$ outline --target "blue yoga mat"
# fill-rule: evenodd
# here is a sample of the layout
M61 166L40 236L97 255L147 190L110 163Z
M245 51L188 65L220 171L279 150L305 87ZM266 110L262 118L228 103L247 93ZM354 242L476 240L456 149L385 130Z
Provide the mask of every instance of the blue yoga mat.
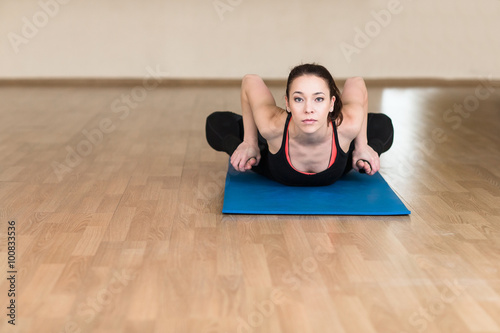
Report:
M332 185L320 187L296 187L286 186L250 171L242 173L238 172L229 164L226 179L223 208L222 212L229 214L267 214L290 215L409 215L409 211L379 173L372 176L352 171Z

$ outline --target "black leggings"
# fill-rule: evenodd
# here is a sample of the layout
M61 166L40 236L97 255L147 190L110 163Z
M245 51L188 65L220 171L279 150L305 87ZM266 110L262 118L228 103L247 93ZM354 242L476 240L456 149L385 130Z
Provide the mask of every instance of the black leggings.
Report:
M207 117L206 124L206 135L207 141L214 150L226 152L230 157L243 140L244 132L242 116L228 111L220 111L213 113ZM367 131L368 145L377 152L379 156L391 148L393 141L393 127L391 119L386 114L374 113L369 113L367 121ZM345 172L346 173L352 169L352 153L355 147L353 141L350 146L348 153L348 159ZM259 133L258 138L258 142L262 157L264 157L264 151L268 149L266 140Z
M368 113L367 124L367 134L368 144L379 156L383 153L389 150L393 142L394 131L391 119L387 115L379 113ZM348 158L344 175L352 169L352 153L355 147L354 141L352 141L348 152Z

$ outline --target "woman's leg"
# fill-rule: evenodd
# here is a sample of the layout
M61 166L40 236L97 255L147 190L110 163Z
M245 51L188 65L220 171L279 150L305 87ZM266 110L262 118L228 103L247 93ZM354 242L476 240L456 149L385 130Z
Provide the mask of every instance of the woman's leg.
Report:
M226 152L230 157L243 140L244 132L242 116L229 111L219 112L215 112L208 116L206 122L206 135L207 141L214 150ZM267 159L268 148L267 141L258 132L258 144L261 154L261 159L258 166L253 166L252 170L265 176L270 177Z
M367 131L368 145L373 148L375 152L377 152L379 156L383 153L389 150L392 145L393 141L393 135L394 131L391 119L387 115L378 113L369 113L367 121ZM355 147L354 140L350 146L348 153L348 158L344 174L348 173L352 168L352 154Z
M207 141L212 148L218 151L223 151L227 153L231 156L238 146L243 142L244 134L243 120L241 115L227 111L218 111L213 113L207 117L206 124L206 135ZM258 145L261 153L267 149L267 141L258 132Z
M391 119L387 115L378 113L369 113L367 121L367 131L368 145L374 149L378 154L379 156L383 153L389 150L392 145L393 141L393 135L394 131Z
M218 151L225 151L230 157L243 140L243 129L242 116L228 111L220 112L215 112L208 116L206 122L206 135L207 141L212 148Z

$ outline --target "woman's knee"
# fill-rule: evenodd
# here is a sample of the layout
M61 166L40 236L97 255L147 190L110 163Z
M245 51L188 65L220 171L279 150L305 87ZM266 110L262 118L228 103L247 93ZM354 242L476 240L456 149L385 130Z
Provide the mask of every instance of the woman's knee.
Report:
M394 130L391 118L384 114L376 113L378 114L370 113L368 116L368 138L369 142L375 142L382 147L377 147L377 152L380 154L388 150L392 146L393 140Z
M241 120L241 115L228 111L216 111L211 114L207 117L206 124L212 128L218 128L231 127L238 124Z
M394 131L393 126L393 125L392 121L390 117L384 114L379 114L380 118L380 122L382 123L383 128L388 129L386 130L392 133Z
M379 114L369 113L368 116L368 129L376 136L382 136L386 137L388 136L392 136L394 130L391 118L384 114Z
M216 132L215 128L218 121L219 116L217 113L219 112L215 112L211 114L206 118L205 131L207 138L208 141L210 141L211 135L215 133L213 132Z
M211 126L212 127L217 124L223 122L225 117L226 112L218 111L211 113L207 118L206 120L206 124Z
M224 143L224 139L229 136L240 138L242 130L242 119L241 115L228 111L216 111L209 115L206 120L206 137L208 142L214 149L219 150L223 149Z

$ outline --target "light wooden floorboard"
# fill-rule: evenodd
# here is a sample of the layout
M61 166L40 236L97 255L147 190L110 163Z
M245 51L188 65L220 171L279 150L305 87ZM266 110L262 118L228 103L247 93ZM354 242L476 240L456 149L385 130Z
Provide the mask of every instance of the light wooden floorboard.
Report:
M370 87L370 112L384 112L392 118L396 130L394 147L382 157L382 174L412 212L411 216L393 217L319 216L253 216L221 214L227 156L209 148L204 136L205 117L214 110L239 110L239 87L159 87L139 96L132 86L28 86L0 86L0 258L2 277L7 275L7 221L16 220L16 295L17 315L15 328L7 323L8 281L0 278L0 332L196 332L209 333L242 332L500 332L500 90L480 88L480 82L469 87ZM272 87L278 102L283 104L284 87Z

